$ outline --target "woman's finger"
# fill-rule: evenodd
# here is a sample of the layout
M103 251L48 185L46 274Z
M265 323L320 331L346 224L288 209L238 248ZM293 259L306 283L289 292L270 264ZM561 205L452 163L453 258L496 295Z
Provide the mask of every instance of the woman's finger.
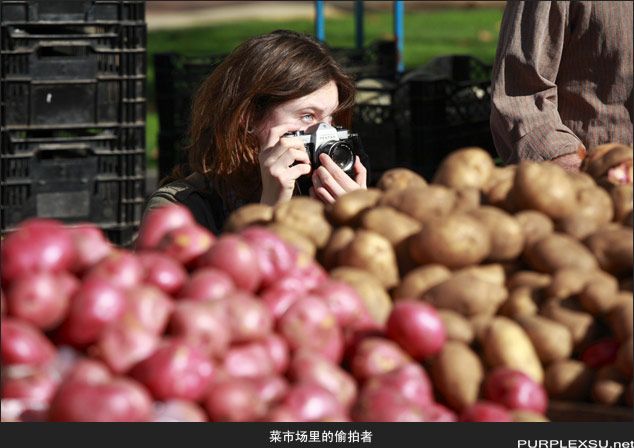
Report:
M355 156L355 162L354 166L355 174L355 179L358 185L363 188L367 188L367 170L361 162L359 156Z
M326 188L333 197L337 197L346 193L348 191L342 187L339 183L324 166L321 166L317 169L315 174L319 177L322 186ZM354 182L351 178L349 182Z

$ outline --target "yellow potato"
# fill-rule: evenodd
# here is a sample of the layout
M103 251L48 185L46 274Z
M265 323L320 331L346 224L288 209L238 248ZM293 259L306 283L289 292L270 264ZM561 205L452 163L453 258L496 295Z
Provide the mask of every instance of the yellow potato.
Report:
M591 392L591 396L594 401L601 404L610 406L619 404L623 402L626 386L626 379L617 368L611 365L608 365L600 368L597 373L595 379Z
M468 317L480 314L493 315L509 294L504 286L486 281L479 277L468 272L459 273L453 275L448 279L427 290L423 295L423 300L440 309L449 309Z
M543 383L544 373L539 358L533 345L529 337L519 324L510 319L500 316L493 318L484 335L483 347L485 356L488 364L492 367L498 367L502 366L518 370L526 374L539 383Z
M533 344L542 364L546 365L556 361L562 360L570 357L573 350L573 343L572 336L567 327L553 320L537 315L525 315L517 318L517 321L524 330Z
M342 281L347 283L355 289L362 299L368 310L372 318L378 323L384 325L392 309L392 302L389 296L379 281L371 274L361 269L349 267L339 267L329 272L333 279Z
M377 233L386 238L392 245L396 246L408 237L420 231L422 224L407 215L387 206L378 206L364 212L361 218L361 226L366 229Z
M297 232L295 229L280 223L275 223L267 225L267 227L283 240L311 258L314 258L316 253L316 248L313 242L302 234Z
M510 318L517 319L521 316L534 315L538 313L540 305L543 299L539 290L525 286L521 286L511 290L506 300L499 309L499 314Z
M434 384L449 406L455 410L460 411L474 404L478 399L480 387L484 377L484 369L478 356L464 343L455 341L447 341L443 347L442 351L433 359L431 371Z
M603 270L618 276L625 275L631 277L633 269L634 245L633 232L632 228L616 224L605 226L588 237L584 242L596 259Z
M263 225L269 223L273 218L274 209L271 206L263 204L247 204L237 209L231 213L226 222L223 229L226 232L236 232L252 225Z
M376 187L383 191L394 190L402 190L411 187L422 187L427 186L427 183L423 177L413 171L406 168L394 168L384 172L379 180Z
M562 218L571 214L576 210L576 194L575 187L568 175L561 167L551 162L545 162L539 163L527 161L522 161L518 166L511 191L520 209L529 209L539 211L554 219Z
M431 264L414 269L403 278L398 286L394 291L393 296L394 299L405 298L420 298L428 290L434 286L448 279L451 275L451 271L442 265L435 264Z
M434 183L444 185L453 189L468 188L482 189L487 184L495 166L490 154L482 148L472 147L467 147L451 152L448 156L444 158L437 170L434 177Z
M456 199L456 192L440 185L431 185L426 187L410 187L403 190L390 191L383 196L379 202L379 205L389 206L423 223L433 218L447 215L453 210Z
M574 347L577 351L581 351L597 338L599 331L598 324L592 315L586 312L566 306L566 301L555 301L548 301L540 310L541 315L560 323L567 327L573 338Z
M472 326L468 320L460 314L454 311L446 309L439 309L438 313L445 326L448 340L457 341L464 343L468 345L472 343L475 337Z
M545 388L548 394L551 399L557 399L575 401L584 401L589 397L595 375L593 370L580 361L570 359L558 361L553 363L546 369L544 383Z
M370 273L382 284L384 288L391 288L397 285L399 281L399 275L395 253L393 247L387 239L377 233L363 229L357 231L353 239L339 254L339 266L348 266L363 269Z
M578 241L566 234L555 233L545 237L531 245L526 246L524 253L524 259L530 267L537 271L552 274L559 270L566 268L574 268L588 271L597 269L598 265L597 260L590 250Z
M274 213L274 220L278 223L282 224L309 239L316 247L321 248L328 242L332 230L331 226L326 219L324 213L324 204L315 199L304 197L295 197L290 200L276 206Z
M507 287L511 290L515 289L516 287L525 286L536 289L540 289L548 287L552 281L552 276L546 274L533 271L522 270L515 273L510 277L507 283Z
M350 227L346 226L342 226L333 231L328 242L319 255L319 259L324 267L328 270L332 269L337 266L340 252L351 242L356 232Z
M554 223L548 216L535 210L525 210L519 212L514 215L523 231L526 245L531 245L554 232Z
M524 247L524 234L522 228L519 223L514 217L500 209L490 206L483 206L470 211L469 215L474 217L482 223L488 230L491 242L491 250L488 258L493 261L502 261L515 259L522 251Z
M410 247L410 252L412 259L420 264L438 263L446 266L451 269L460 268L480 263L489 256L491 248L491 241L485 226L476 219L466 214L457 213L431 220L425 224L420 232L412 237Z
M327 208L327 213L334 222L340 225L356 225L356 219L362 211L372 207L378 202L382 194L381 190L371 188L367 189L359 189L348 193L338 198L336 202Z

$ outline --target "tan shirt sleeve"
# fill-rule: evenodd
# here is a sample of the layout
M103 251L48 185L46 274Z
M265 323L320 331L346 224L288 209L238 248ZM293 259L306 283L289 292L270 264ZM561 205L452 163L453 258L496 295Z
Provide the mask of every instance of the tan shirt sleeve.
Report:
M493 139L498 153L505 163L516 163L520 160L549 160L558 156L575 152L582 142L563 122L558 111L558 95L556 81L562 55L568 20L569 2L524 1L508 1L504 12L492 78L492 98L490 122Z

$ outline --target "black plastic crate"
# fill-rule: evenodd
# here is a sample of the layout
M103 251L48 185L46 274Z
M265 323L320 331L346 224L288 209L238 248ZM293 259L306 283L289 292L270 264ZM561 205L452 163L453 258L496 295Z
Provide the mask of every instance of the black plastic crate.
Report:
M399 103L398 89L399 85L396 81L388 79L371 78L357 80L357 91L352 120L352 130L360 136L365 150L369 157L371 168L371 175L368 181L369 186L374 186L384 171L399 166L406 166L409 162L402 140L402 121L405 117L403 111L407 104Z
M39 81L35 80L17 81L7 79L1 81L2 106L0 111L3 129L25 129L48 128L52 126L68 127L73 126L85 127L96 126L112 126L120 123L141 124L145 122L146 107L145 90L145 79L141 76L131 76L106 79L63 81Z
M428 178L432 177L440 163L449 153L462 147L477 146L484 148L494 157L496 153L490 132L491 66L471 56L454 55L435 58L420 69L411 72L402 79L404 94L409 104L405 109L409 115L403 122L405 124L404 145L410 149L410 163L412 167Z
M1 231L9 231L25 219L36 216L56 218L68 223L90 221L104 228L139 227L145 196L145 135L143 126L133 127L24 131L2 131L1 174Z
M224 58L225 55L191 56L185 56L174 53L159 53L154 55L155 85L156 102L158 111L160 130L165 131L175 131L182 133L188 128L190 118L192 97L202 82Z
M17 25L10 24L1 26L1 51L14 51L18 50L27 51L34 50L43 42L52 42L67 46L75 44L76 45L91 46L97 49L145 49L147 42L146 24L133 24L115 23L111 24L59 22L54 24L44 23Z
M0 19L2 24L9 23L34 23L67 21L86 22L113 22L130 21L141 22L145 20L145 0L139 0L4 0L0 4Z
M61 23L52 24L2 25L1 70L0 86L2 102L0 106L1 124L3 128L21 129L56 126L101 126L122 123L144 123L146 108L145 75L146 70L145 25L99 24L78 24Z

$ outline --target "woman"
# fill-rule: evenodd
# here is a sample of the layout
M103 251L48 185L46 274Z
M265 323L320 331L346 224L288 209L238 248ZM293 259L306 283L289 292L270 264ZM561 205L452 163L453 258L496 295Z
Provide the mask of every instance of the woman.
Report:
M258 202L273 205L287 201L295 194L308 194L327 203L333 202L344 193L366 187L367 171L358 156L354 163L354 180L346 174L326 155L320 155L320 167L313 171L301 138L284 136L288 132L302 131L320 122L349 127L354 101L354 84L324 46L312 37L294 32L281 30L249 39L227 56L202 84L193 101L188 158L189 177L179 175L183 168L177 169L149 199L147 209L178 201L190 209L199 223L218 234L228 215L242 204ZM298 190L296 180L309 173L312 184L308 192Z

